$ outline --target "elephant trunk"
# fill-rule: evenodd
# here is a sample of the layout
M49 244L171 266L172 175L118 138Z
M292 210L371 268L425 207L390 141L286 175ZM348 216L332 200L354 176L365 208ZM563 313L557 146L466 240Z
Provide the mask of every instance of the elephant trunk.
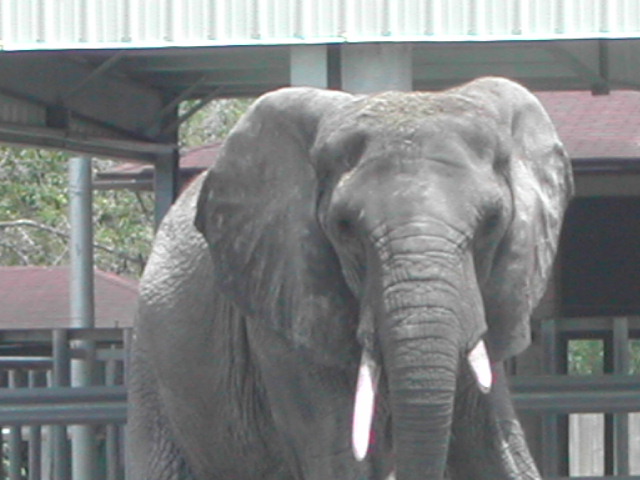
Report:
M399 323L390 330L403 330L402 333L385 332L386 341L382 344L383 358L390 393L396 470L397 480L424 479L441 479L444 474L452 419L458 360L460 356L459 347L456 343L458 336L457 320L447 312L435 307L429 307L402 320L395 319L391 321Z
M394 451L397 480L440 479L444 477L450 436L457 376L464 343L459 308L458 281L440 278L444 275L442 261L432 260L426 266L414 265L418 272L404 272L400 276L410 280L392 281L383 287L384 319L377 325L382 356L390 394ZM396 271L392 278L399 278Z

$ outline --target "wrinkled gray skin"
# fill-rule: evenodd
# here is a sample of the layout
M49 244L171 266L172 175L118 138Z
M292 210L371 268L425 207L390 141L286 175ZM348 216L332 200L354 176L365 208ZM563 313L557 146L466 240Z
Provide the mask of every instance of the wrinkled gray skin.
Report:
M540 479L529 454L506 387L502 361L525 348L529 340L528 318L543 292L553 260L564 209L573 189L568 159L550 121L533 94L505 79L485 78L442 93L388 93L364 97L307 88L284 89L262 96L233 130L214 166L184 193L160 227L142 284L133 353L130 398L130 466L133 480L210 479L385 479L394 471L398 480L437 479ZM365 461L355 461L350 438L357 372L363 350L382 368L371 446ZM489 395L481 393L465 357L484 337L494 369L494 384Z

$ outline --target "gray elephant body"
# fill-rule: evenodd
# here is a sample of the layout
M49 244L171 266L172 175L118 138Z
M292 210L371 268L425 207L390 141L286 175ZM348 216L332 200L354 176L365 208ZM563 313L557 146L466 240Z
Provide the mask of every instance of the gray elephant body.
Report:
M564 209L572 190L568 160L539 102L523 88L503 79L483 79L441 94L391 93L368 97L311 89L286 89L263 96L235 127L215 164L183 194L161 225L143 278L133 346L130 397L130 467L133 480L232 479L385 479L394 471L398 480L452 478L496 479L539 478L509 399L501 361L523 349L528 342L528 317L542 293L552 263ZM380 373L366 458L355 459L352 432L355 392L369 363ZM482 393L482 380L466 356L485 338L494 369L491 393Z
M196 200L203 180L201 175L184 193L164 220L159 232L142 281L132 360L133 377L130 383L130 424L129 463L133 479L242 478L286 478L274 444L276 439L252 361L243 320L231 303L215 289L212 275L213 267L206 243L193 224ZM272 437L272 443L265 443L262 439Z

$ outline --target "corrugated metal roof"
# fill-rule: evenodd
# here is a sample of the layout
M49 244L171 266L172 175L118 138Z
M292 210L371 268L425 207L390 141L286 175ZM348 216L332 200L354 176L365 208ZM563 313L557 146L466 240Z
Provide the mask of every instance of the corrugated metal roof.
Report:
M134 48L176 46L247 45L387 41L474 41L582 38L640 38L640 0L1 0L0 5L0 41L4 50L101 48Z

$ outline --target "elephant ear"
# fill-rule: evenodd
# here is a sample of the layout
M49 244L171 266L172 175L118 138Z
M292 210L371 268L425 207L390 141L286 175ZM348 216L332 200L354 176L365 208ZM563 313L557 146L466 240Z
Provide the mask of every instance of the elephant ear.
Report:
M537 98L525 88L509 80L497 78L484 78L462 87L470 95L496 113L504 138L504 153L508 158L505 167L513 199L513 212L512 221L498 249L489 279L483 290L488 328L488 339L493 360L501 360L521 352L530 344L530 317L545 291L552 270L565 209L573 193L573 182L570 161L549 117Z
M354 97L346 93L308 88L286 88L265 95L256 101L232 131L222 147L220 155L207 174L197 206L196 225L207 239L215 267L214 277L217 287L228 296L243 313L280 335L298 348L304 348L327 364L353 357L355 350L356 307L343 279L337 258L316 219L316 206L318 202L318 178L310 157L310 152L321 124L330 114Z

